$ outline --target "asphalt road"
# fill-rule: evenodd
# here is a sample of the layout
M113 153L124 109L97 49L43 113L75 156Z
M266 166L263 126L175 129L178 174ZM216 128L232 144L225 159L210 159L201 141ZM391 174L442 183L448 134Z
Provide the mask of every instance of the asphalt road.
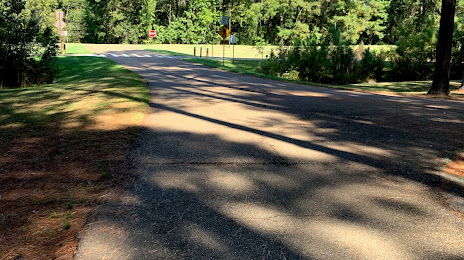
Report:
M306 86L245 76L163 57L116 57L107 55L113 60L136 72L148 81L152 97L150 104L151 112L145 123L145 130L132 155L139 178L121 199L106 202L91 216L86 233L81 234L75 259L464 259L464 220L448 206L443 194L459 199L463 198L463 188L445 180L441 171L448 153L464 147L464 118L462 102L403 97L362 93ZM148 53L137 49L127 50L120 46L89 46L100 53L141 54Z

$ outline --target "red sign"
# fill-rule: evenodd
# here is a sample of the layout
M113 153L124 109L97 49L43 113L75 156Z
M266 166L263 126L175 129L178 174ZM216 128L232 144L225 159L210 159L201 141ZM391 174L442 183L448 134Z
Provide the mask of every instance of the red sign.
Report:
M155 37L156 35L156 31L155 30L151 30L149 33L150 38L151 37Z

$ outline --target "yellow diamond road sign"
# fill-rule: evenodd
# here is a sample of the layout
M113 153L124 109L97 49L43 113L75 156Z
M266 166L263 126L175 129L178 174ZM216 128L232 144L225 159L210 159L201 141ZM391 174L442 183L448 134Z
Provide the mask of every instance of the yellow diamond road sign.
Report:
M218 32L218 33L224 40L230 33L230 32L226 26L223 26Z

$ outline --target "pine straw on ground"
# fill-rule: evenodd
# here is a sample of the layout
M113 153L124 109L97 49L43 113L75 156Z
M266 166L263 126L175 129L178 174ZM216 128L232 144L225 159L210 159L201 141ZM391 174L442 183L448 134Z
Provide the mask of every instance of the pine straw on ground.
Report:
M447 164L444 170L448 173L451 174L462 177L464 182L464 151L460 151L462 152L455 153L451 156L450 160Z
M101 199L109 194L118 194L131 175L129 162L126 158L135 139L140 131L140 126L147 109L148 92L141 79L124 69L110 62L95 58L78 58L74 57L61 60L62 65L60 76L63 80L56 85L19 90L0 90L0 259L72 259L77 243L76 236L83 228L88 215ZM95 60L101 68L94 78L75 76L76 72L71 68L82 66L96 66Z

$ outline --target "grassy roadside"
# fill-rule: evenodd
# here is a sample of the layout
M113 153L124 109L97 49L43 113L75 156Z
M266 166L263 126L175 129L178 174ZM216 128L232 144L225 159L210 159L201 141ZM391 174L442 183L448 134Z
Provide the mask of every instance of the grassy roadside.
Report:
M217 44L213 45L209 44L149 44L145 45L140 45L141 48L150 51L161 54L175 56L181 56L194 57L194 47L196 47L196 56L200 56L200 48L202 48L202 56L205 57L208 48L210 58L211 57L222 58L224 50L224 56L231 59L234 55L235 58L256 59L262 59L266 57L266 55L270 55L271 51L279 49L279 46L263 46L259 48L249 45L237 45L233 46L225 45L225 46ZM372 51L378 53L378 52L391 50L394 47L390 45L365 45L364 49L368 48ZM358 47L358 45L354 45L350 47L355 51Z
M208 48L209 53L209 57L222 57L224 52L224 56L227 58L231 58L235 55L235 58L261 59L263 57L270 54L271 50L276 49L278 46L264 46L262 50L262 55L256 47L248 45L237 45L233 46L225 45L225 46L217 44L216 45L206 44L151 44L149 45L140 45L141 48L150 51L161 54L175 56L194 56L194 48L196 48L196 56L200 56L200 48L202 48L202 56L205 57Z
M82 229L88 214L105 193L106 199L111 199L111 193L116 195L129 172L126 157L133 142L139 133L140 127L148 108L149 93L141 78L135 74L106 59L93 57L65 57L57 59L58 71L56 84L20 89L0 90L0 194L0 259L71 259L76 245L76 234Z
M75 54L92 54L93 52L87 49L83 44L79 43L66 43L66 54L72 55Z
M271 76L260 73L259 68L261 60L235 60L232 64L232 60L225 60L224 67L222 60L214 59L207 59L187 58L183 60L191 62L205 65L210 67L217 68L233 72L270 79L287 81L307 85L350 90L368 92L395 93L404 95L421 96L425 96L431 84L431 81L417 81L395 82L361 83L357 84L335 85L307 82L305 81L289 80L273 76ZM457 99L464 99L464 93L455 91L459 86L461 82L455 81L450 82L452 93L452 98Z

